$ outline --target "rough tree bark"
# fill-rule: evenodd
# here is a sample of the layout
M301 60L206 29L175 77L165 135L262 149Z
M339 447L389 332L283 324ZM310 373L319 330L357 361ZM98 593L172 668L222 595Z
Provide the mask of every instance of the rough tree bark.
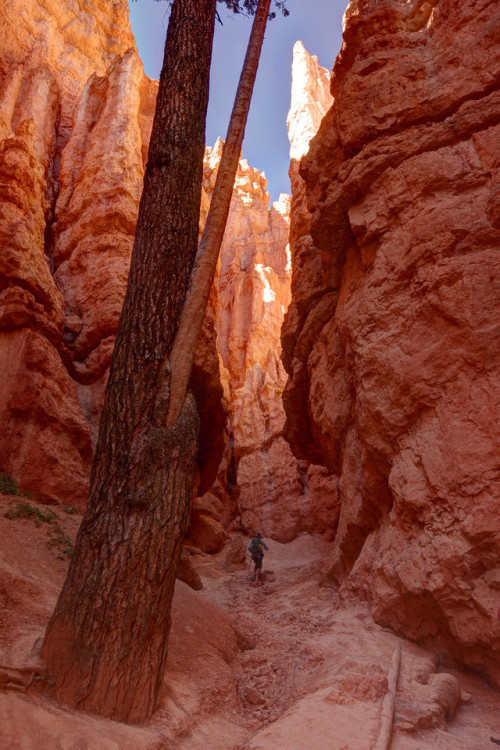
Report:
M197 449L198 417L193 397L186 397L178 420L167 428L170 374L168 356L176 332L197 247L207 103L216 0L175 0L172 8L128 285L109 377L92 474L88 508L81 524L67 578L46 632L42 653L54 683L55 697L70 706L123 721L139 723L148 719L156 708L165 666L175 572L190 514Z
M194 400L186 391L224 231L262 43L271 0L260 0L234 108L207 226L197 257L197 271L190 283L190 293L180 335L176 336L196 251L204 149L204 135L216 0L174 0L170 21L127 290L109 376L92 473L88 508L81 524L68 574L44 639L42 654L52 676L55 696L68 705L119 720L141 724L156 710L165 667L175 573L190 513L198 442L198 417ZM175 347L176 391L171 393L173 370L169 361ZM258 0L243 0L243 6L252 12ZM229 8L239 9L239 0L223 0Z
M177 333L170 358L172 371L171 386L171 395L168 413L168 425L175 423L181 412L190 378L197 345L207 307L230 207L232 193L242 145L270 8L271 0L259 0L227 133L211 204L199 247Z

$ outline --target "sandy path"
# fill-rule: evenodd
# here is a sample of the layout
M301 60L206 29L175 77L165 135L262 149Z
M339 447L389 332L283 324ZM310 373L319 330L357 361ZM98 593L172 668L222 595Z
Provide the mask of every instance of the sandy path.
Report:
M251 737L244 743L227 745L225 749L296 750L373 750L379 733L382 703L387 689L387 678L395 648L402 644L401 668L396 696L394 729L390 746L393 750L475 750L491 747L490 736L500 737L500 695L477 678L455 670L440 670L435 656L373 623L366 604L339 610L334 592L318 587L319 574L329 547L305 534L287 546L271 542L263 568L271 571L275 580L256 588L249 583L247 570L227 575L224 570L221 558L204 558L198 565L204 584L203 596L229 614L243 650L234 665L242 706L242 720ZM453 717L446 718L455 688L463 693L467 703L462 703Z
M271 579L258 588L249 584L247 570L226 571L224 552L216 556L197 554L191 557L202 578L205 589L196 593L180 582L176 588L167 669L160 708L147 727L130 727L59 707L36 690L25 691L0 684L0 750L168 750L374 750L391 661L397 644L402 644L401 670L397 688L392 750L485 750L491 747L490 736L500 737L500 695L486 686L479 678L457 671L439 670L436 657L375 624L365 603L341 609L332 591L318 588L319 573L328 553L328 546L305 534L287 546L271 542L263 568L273 571ZM37 666L36 650L65 576L67 560L49 546L48 528L26 519L8 520L3 513L18 501L0 496L0 678L4 666L24 667ZM68 534L74 537L80 519L59 508L56 513ZM454 716L445 717L455 690L461 691L466 698Z

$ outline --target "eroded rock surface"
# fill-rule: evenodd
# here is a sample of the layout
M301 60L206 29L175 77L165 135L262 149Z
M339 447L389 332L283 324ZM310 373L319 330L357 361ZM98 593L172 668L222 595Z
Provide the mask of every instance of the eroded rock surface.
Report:
M0 46L0 68L9 75L18 66L23 66L27 80L32 73L41 67L48 67L56 81L60 94L61 118L58 124L58 137L62 143L66 140L71 130L75 105L88 78L93 74L103 75L115 59L135 44L129 21L128 3L124 0L92 0L92 4L84 0L74 0L62 2L58 0L4 0L1 7L2 35Z
M288 421L285 432L299 458L321 462L340 475L341 520L326 576L340 586L341 595L368 598L377 621L453 655L500 684L498 592L492 584L500 564L500 494L498 409L500 405L499 293L500 65L500 8L495 0L416 0L410 3L367 0L351 3L346 18L343 48L332 73L332 93L335 100L300 167L311 217L293 239L292 255L297 267L310 269L293 278L293 305L284 330L285 362L291 379L284 394Z
M142 65L135 50L131 49L113 65L105 76L93 75L87 83L75 111L74 124L68 143L62 154L60 177L61 188L55 212L53 264L56 282L66 301L66 319L65 338L72 354L83 412L92 429L94 444L96 439L105 383L126 288L131 255L155 101L156 85L144 76ZM145 127L141 128L140 113L148 114Z
M242 159L240 163L221 255L221 266L218 284L220 300L217 322L219 350L228 379L232 451L237 473L237 501L243 529L252 534L258 531L284 542L294 538L303 530L332 537L337 517L337 482L325 469L297 461L283 437L285 416L282 404L282 393L287 379L281 360L280 331L285 311L290 301L291 268L288 243L290 206L289 196L284 195L269 208L266 177ZM221 146L220 142L208 154L207 185L214 179Z
M8 426L0 438L0 468L41 499L84 504L109 366L125 292L158 85L145 76L128 24L126 2L97 2L92 11L83 3L56 5L50 2L20 6L18 0L10 0L1 7L6 33L0 52L1 95L0 138L4 138L0 166L4 199L0 224L7 251L2 260L3 285L0 326L11 365L3 371L4 388L0 401L0 417ZM201 498L194 507L192 533L205 548L215 549L225 541L224 527L236 516L248 532L259 530L285 541L306 530L333 537L338 512L337 480L325 469L297 461L283 437L284 413L281 398L286 378L280 359L280 327L290 299L291 270L288 247L290 205L285 196L270 208L265 177L241 161L221 260L220 281L214 285L196 358L191 385L197 399L201 420L198 481ZM200 228L206 218L222 147L207 150ZM326 71L321 72L304 111L315 108L314 125L326 106ZM230 440L225 443L226 407L232 420ZM221 366L226 394L226 406L222 403ZM15 34L19 17L24 18L22 34ZM301 108L300 86L294 97L296 108ZM28 354L37 341L38 360ZM321 103L312 105L317 93Z
M94 73L102 74L116 57L135 45L128 21L127 3L121 0L111 3L99 0L90 5L79 0L70 3L5 0L0 11L2 34L0 49L0 314L2 378L0 401L0 465L2 471L16 478L23 488L43 500L82 505L86 499L92 451L90 431L79 402L70 353L66 347L65 322L67 315L65 300L52 275L54 205L58 195L61 152L70 134L75 106L89 76Z
M84 504L106 380L126 285L158 84L145 77L130 28L127 1L84 3L25 3L9 0L1 8L3 36L0 45L0 229L1 253L0 324L3 368L0 418L5 426L0 437L0 469L42 500ZM213 483L224 447L225 409L223 405L215 333L217 295L214 289L196 358L192 384L201 414L199 487L202 493Z

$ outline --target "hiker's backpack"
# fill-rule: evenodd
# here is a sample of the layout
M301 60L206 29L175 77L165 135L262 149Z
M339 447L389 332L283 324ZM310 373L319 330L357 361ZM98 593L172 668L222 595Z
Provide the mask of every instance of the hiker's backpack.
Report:
M250 545L250 552L252 556L256 555L257 556L263 554L263 549L261 539L255 537L252 541Z

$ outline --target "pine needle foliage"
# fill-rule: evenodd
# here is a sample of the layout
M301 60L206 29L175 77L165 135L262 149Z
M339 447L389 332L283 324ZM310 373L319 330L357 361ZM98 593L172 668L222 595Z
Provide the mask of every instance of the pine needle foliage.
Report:
M236 14L254 15L256 11L258 3L258 0L217 0L225 5ZM274 6L285 16L289 16L289 11L286 7L286 0L274 0ZM277 16L274 11L269 14L269 18L273 19ZM162 0L154 0L157 2L162 2ZM171 4L172 0L168 0L169 4Z
M244 13L249 15L253 15L257 9L258 0L219 0L219 2L223 2L227 7L235 13ZM289 12L286 6L285 0L274 0L274 6L281 11L284 16L288 16ZM275 12L270 12L269 18L275 18L276 14Z

